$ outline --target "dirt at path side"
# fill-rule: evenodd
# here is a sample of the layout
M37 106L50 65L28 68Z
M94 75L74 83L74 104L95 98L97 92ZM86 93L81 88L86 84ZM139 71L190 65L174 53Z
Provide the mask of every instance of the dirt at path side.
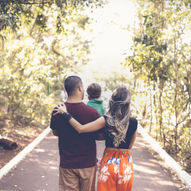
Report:
M6 134L5 138L12 141L17 143L18 147L15 149L11 150L7 150L3 149L4 148L0 146L0 169L5 165L13 158L23 149L37 137L44 129L40 129L33 127L29 127L25 128L7 128L5 134Z
M51 133L40 142L40 144L35 147L33 151L26 156L20 163L5 176L0 180L0 191L44 191L58 191L58 171L59 161L57 145L57 138L52 135L52 133Z

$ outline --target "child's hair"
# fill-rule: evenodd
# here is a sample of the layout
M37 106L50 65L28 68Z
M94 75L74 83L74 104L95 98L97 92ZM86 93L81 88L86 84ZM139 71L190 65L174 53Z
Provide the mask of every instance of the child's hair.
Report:
M87 93L89 97L90 101L92 99L96 99L100 97L101 95L101 86L100 85L96 83L93 83L89 85L87 89Z

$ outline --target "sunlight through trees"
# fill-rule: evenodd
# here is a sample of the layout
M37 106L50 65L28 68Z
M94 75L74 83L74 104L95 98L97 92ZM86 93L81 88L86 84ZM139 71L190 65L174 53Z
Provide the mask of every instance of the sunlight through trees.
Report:
M190 87L191 89L191 56L190 52L191 38L187 36L190 32L191 16L191 11L190 2L186 1L167 1L163 0L159 1L151 1L138 1L139 5L139 10L138 14L139 20L139 27L134 29L134 45L132 46L133 54L126 59L126 66L131 68L135 76L136 86L135 86L138 96L144 97L141 104L141 115L142 119L140 122L143 126L147 128L151 135L153 135L174 158L180 161L183 166L190 172L191 170L191 141L191 104L190 100L191 94ZM141 86L144 86L143 91L139 91Z
M99 6L100 1L81 1L77 0L71 1L64 1L60 0L56 1L25 1L0 1L0 78L0 94L1 100L0 105L1 109L0 116L0 131L2 135L6 127L18 127L37 126L42 129L49 124L50 112L54 106L55 99L63 88L63 78L72 71L77 72L81 66L87 62L87 55L89 52L89 42L83 38L83 34L87 27L89 21L87 16L82 13L83 7L94 7Z

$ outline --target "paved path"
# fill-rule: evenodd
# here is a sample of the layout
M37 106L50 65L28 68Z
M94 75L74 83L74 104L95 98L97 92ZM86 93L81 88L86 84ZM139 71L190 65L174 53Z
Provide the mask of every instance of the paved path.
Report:
M4 177L0 180L0 191L21 191L19 190L26 191L57 191L58 189L58 163L59 159L57 149L57 138L51 135L49 135L29 154L17 165L15 169L14 169Z
M138 136L136 140L136 144L133 148L132 152L134 164L134 187L133 191L184 191L188 191L181 182L177 180L176 176L172 173L166 168L164 163L160 159L157 154L150 149L148 143L144 141L144 139L140 136Z
M50 134L23 160L17 165L18 166L0 180L0 191L21 191L19 190L28 191L58 191L58 163L59 159L57 149L57 138ZM136 140L136 143L132 151L134 162L134 168L135 172L134 183L133 191L187 191L177 179L176 181L175 175L172 175L164 166L155 153L150 152L149 148L142 137L138 136ZM98 142L98 157L100 160L104 147L104 142Z

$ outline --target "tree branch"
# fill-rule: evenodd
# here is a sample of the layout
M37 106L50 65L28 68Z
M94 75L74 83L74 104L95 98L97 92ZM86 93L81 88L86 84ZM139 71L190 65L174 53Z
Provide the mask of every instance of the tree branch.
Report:
M20 0L12 0L12 3L27 4L31 5L35 4L39 5L40 4L49 4L54 2L52 1L46 1L42 0L36 1L35 0L31 1L30 0L28 1L22 0L24 1ZM0 0L0 3L5 3L5 1L4 0ZM7 3L7 4L11 4L9 3L11 2Z

